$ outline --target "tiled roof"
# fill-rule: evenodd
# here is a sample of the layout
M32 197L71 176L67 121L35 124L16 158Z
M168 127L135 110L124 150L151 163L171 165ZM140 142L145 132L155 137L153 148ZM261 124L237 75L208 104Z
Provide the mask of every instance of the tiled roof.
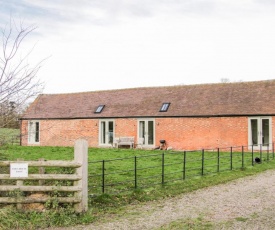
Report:
M254 115L275 115L275 80L267 81L242 82L232 83L205 84L193 85L187 85L160 87L136 88L89 92L65 94L40 94L24 114L23 119L56 119L79 118L100 118L133 117L173 117L178 116L182 117L213 116L231 116ZM166 102L171 103L167 112L160 112L161 105ZM101 113L94 113L99 105L106 105Z

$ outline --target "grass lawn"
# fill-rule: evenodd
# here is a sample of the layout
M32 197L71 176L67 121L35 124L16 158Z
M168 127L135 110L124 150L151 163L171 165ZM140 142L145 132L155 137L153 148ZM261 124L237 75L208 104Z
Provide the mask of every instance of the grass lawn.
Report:
M20 142L19 136L20 134L20 130L18 129L12 129L4 128L0 128L0 142L6 144L19 144Z
M184 152L171 152L169 151L164 154L158 150L114 149L105 149L89 148L89 189L91 194L96 194L96 196L90 198L89 203L90 207L88 212L84 214L75 214L72 210L61 207L56 207L52 210L47 211L43 213L30 212L26 213L17 211L13 206L8 206L0 209L0 228L7 229L17 228L24 229L34 229L53 226L70 226L78 224L84 224L92 222L108 213L118 213L133 202L145 202L148 200L156 200L178 195L187 192L206 187L215 185L246 176L255 174L266 170L275 168L275 164L272 153L254 153L253 157L257 156L262 157L262 164L257 164L252 167L252 153L232 152L225 151L220 153L214 152L187 152L184 159ZM13 146L2 146L0 149L0 160L15 160L20 157L26 160L36 160L40 158L44 158L48 160L72 160L74 149L69 147L35 147ZM102 172L104 172L104 183L106 187L103 195L102 192ZM122 189L127 189L128 193L116 193ZM138 186L135 190L135 182Z
M215 173L237 169L252 167L253 159L257 156L262 158L263 161L274 158L273 153L264 153L260 156L260 153L242 152L225 151L221 152L213 151L204 152L200 151L185 152L132 149L107 149L89 148L88 158L89 166L89 193L95 196L101 195L102 193L113 194L120 193L123 191L131 191L135 189L143 189L157 185L162 185L174 182ZM3 150L10 161L18 158L26 160L37 160L44 157L47 160L73 160L73 148L69 147L43 147L11 146Z

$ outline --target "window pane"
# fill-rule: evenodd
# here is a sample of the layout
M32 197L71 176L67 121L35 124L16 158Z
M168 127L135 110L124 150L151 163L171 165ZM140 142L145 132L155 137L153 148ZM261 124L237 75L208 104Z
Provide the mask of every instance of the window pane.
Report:
M109 131L108 129L109 133L108 132L109 135L109 144L112 144L113 142L113 123L111 120L108 125Z
M35 125L35 142L39 142L39 122L36 122Z
M269 144L269 119L262 119L262 144L266 146L270 145Z
M105 131L106 129L105 123L103 120L101 123L101 143L104 144L106 140L105 141L106 137L106 133Z
M139 137L141 138L145 138L145 121L140 121L139 124Z
M252 140L252 144L254 145L258 145L258 120L256 119L251 119L251 126Z
M101 113L104 107L104 105L99 105L96 110L95 113Z
M40 125L39 121L29 121L28 130L28 139L29 143L39 143L40 139Z
M163 104L160 110L162 112L166 112L167 111L170 104L171 103L163 103Z
M154 145L154 122L152 121L148 121L148 144L152 145L153 143Z

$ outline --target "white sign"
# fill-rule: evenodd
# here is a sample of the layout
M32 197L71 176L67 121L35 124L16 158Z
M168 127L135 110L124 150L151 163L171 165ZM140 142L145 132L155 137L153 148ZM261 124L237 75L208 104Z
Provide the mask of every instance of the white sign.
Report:
M10 177L28 177L28 163L11 163L10 166Z

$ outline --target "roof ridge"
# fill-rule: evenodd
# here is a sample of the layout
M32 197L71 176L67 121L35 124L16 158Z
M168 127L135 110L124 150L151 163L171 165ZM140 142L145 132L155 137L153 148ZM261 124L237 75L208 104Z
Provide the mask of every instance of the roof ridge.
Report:
M268 82L275 81L275 79L272 79L268 80L262 80L256 81L258 80L252 81L242 81L228 82L224 83L224 82L212 83L208 83L188 84L171 85L167 86L152 86L136 87L130 88L110 89L101 90L89 91L72 92L66 93L51 93L39 94L43 96L52 95L70 95L83 94L98 93L109 92L113 91L113 92L117 91L121 91L138 90L145 89L168 88L173 88L184 87L203 86L217 85L240 84L247 84L263 82Z

